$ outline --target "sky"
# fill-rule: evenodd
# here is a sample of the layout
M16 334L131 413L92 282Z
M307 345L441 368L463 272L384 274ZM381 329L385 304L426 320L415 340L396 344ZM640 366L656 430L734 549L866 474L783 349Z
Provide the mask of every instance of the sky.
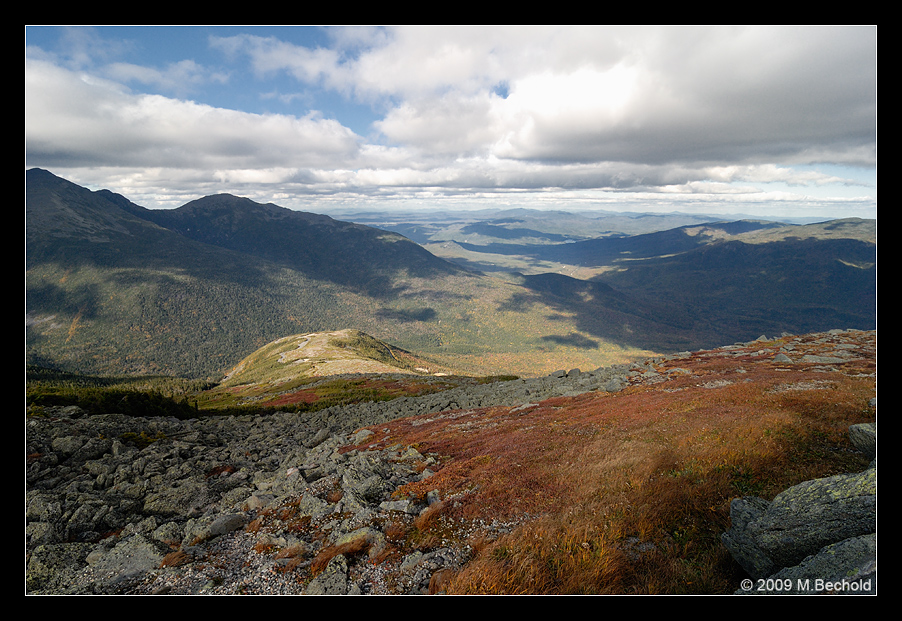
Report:
M323 213L339 210L525 208L738 214L763 217L876 218L876 27L161 27L26 27L25 168L39 167L91 189L110 189L147 208L173 208L200 197L225 192L294 209Z

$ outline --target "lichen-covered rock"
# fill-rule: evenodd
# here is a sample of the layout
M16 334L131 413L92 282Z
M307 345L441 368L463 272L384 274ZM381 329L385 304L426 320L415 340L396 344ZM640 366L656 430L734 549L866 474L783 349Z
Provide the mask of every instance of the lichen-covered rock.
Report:
M108 550L103 547L97 547L86 557L94 582L98 587L106 591L117 584L136 577L147 571L157 568L162 560L167 550L158 542L139 534L124 539Z
M748 526L764 516L770 505L766 500L755 497L735 498L731 503L730 513L732 525L730 530L721 536L721 540L734 559L746 572L750 576L755 579L768 576L777 569L773 561L759 546Z
M876 594L876 534L872 534L850 538L824 547L816 554L807 557L796 566L785 568L769 577L774 581L779 581L785 594L818 594L828 592L859 595L864 594Z
M830 592L860 594L876 593L876 463L872 461L871 467L864 471L807 481L786 490L769 502L759 498L734 499L731 504L732 528L721 536L722 541L738 564L755 580L766 578L765 585L772 585L774 589L744 588L736 592L781 594ZM876 445L876 425L857 425L850 429L850 439L869 456L869 448Z
M864 472L830 477L804 482L779 494L760 518L748 525L758 546L779 567L789 567L797 564L809 555L817 553L824 546L846 539L875 532L876 528L876 469L869 469Z
M306 591L307 595L345 595L348 591L348 566L347 561L344 555L339 554L332 558L323 572L312 580L309 584Z
M75 577L87 563L85 559L95 546L88 543L61 544L41 545L34 549L28 556L26 567L26 591L33 594L61 594L69 592Z

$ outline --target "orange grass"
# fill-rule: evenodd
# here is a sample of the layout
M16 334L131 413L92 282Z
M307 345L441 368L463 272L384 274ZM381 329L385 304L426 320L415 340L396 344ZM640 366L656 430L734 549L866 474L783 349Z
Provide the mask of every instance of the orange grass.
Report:
M169 553L163 558L159 566L160 568L169 567L178 567L189 563L192 559L188 554L181 550L177 550Z
M347 557L355 556L369 551L371 544L365 537L360 537L346 543L327 547L320 551L312 561L310 569L312 575L316 576L324 571L332 559L339 555L343 555Z
M405 420L392 422L389 438L417 444L421 452L440 455L442 467L432 478L405 487L404 493L417 496L437 487L447 501L441 515L470 522L517 518L522 525L510 534L481 545L478 555L443 587L450 593L729 593L737 588L741 573L720 542L720 534L729 528L730 499L749 494L769 499L795 483L867 466L848 442L848 425L875 420L867 401L874 395L874 378L826 371L814 375L805 367L788 370L746 358L680 361L679 366L692 368L692 373L655 385L633 387L617 394L592 394L546 401L531 410L515 412L502 408L431 415L432 422Z

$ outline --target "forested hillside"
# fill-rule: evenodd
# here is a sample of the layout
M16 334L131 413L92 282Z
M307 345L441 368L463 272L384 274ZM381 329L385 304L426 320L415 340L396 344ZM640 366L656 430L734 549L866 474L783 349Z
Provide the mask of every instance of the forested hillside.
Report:
M398 235L325 220L329 227L313 231L331 248L332 259L306 264L304 252L272 252L286 242L284 221L252 217L258 235L247 237L243 222L257 210L286 217L285 211L229 198L224 202L251 207L251 213L232 212L232 225L213 217L206 231L221 231L227 247L188 237L135 215L148 215L148 211L106 191L92 192L37 168L26 175L26 362L88 373L160 373L217 378L250 352L273 340L290 334L356 328L407 349L458 360L464 368L481 373L487 367L539 374L555 369L564 354L586 366L628 360L643 353L628 344L600 343L587 352L558 347L551 338L568 336L574 329L572 319L556 315L542 303L523 308L516 302L520 287L466 271L438 259Z

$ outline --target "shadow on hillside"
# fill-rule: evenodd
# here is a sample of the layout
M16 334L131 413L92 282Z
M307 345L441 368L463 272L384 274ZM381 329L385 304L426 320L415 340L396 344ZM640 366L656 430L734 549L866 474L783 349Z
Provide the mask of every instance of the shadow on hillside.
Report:
M629 269L584 281L553 273L521 277L525 291L507 300L499 309L522 311L539 302L575 319L579 332L625 346L664 351L693 349L781 334L816 332L837 328L874 329L876 325L876 247L859 241L804 239L752 245L734 241L710 245L670 257L630 262Z
M430 321L436 318L437 314L435 310L429 307L425 307L420 309L412 310L379 309L376 313L376 317L381 320L387 320L401 323Z
M54 283L43 282L37 285L26 286L26 313L33 312L39 312L43 314L56 313L73 316L77 315L85 319L95 318L98 310L99 292L97 285L91 284L85 284L67 290Z
M555 335L548 335L541 337L542 341L553 343L560 345L574 347L580 349L594 349L599 346L599 342L576 333L571 333L565 336Z

